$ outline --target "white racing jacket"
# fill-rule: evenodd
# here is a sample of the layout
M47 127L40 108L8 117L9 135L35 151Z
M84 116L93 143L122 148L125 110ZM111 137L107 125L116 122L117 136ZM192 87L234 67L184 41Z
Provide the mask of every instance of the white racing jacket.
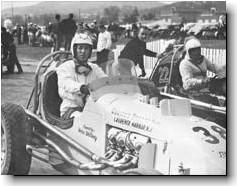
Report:
M61 116L70 108L78 107L79 106L83 108L84 104L82 100L82 95L80 91L81 85L85 84L85 85L91 82L96 79L107 76L102 70L102 69L95 64L88 62L92 69L92 70L86 77L84 74L80 74L76 73L75 68L75 64L73 60L69 60L58 67L56 71L57 72L58 80L58 88L59 94L63 101L60 107L60 110Z
M179 69L182 77L183 84L183 88L186 90L199 90L205 88L206 88L204 83L203 85L203 79L207 78L206 77L207 70L208 70L218 75L218 77L226 77L226 73L225 75L226 70L225 65L222 65L211 63L205 56L201 64L197 65L197 66L193 64L190 60L189 56L186 54L185 58L181 61Z

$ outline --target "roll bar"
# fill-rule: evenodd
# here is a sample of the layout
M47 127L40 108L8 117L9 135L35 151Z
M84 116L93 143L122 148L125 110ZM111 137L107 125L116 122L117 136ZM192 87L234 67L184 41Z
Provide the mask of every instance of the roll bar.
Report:
M39 63L36 70L35 75L35 79L34 77L35 83L35 85L33 90L32 91L32 95L29 100L27 106L29 106L29 104L33 95L34 92L34 102L33 113L36 113L38 107L39 101L38 95L39 89L38 90L39 82L38 84L40 70L41 70L43 66L47 61L50 58L52 58L49 62L50 65L53 61L58 62L54 59L60 55L65 54L63 55L67 54L65 55L69 55L72 53L69 51L57 51L52 53L51 53L45 56Z

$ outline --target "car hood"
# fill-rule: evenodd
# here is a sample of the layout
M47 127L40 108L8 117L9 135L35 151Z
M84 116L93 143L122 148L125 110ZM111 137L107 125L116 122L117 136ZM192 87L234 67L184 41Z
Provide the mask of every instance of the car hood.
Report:
M97 104L100 104L105 110L104 114L105 122L110 125L147 136L156 141L161 141L168 144L167 149L168 156L172 159L173 163L171 164L176 168L183 163L186 167L191 169L191 174L225 174L226 168L226 130L214 123L194 116L165 116L161 114L161 109L152 105L146 104L141 102L139 96L135 95L107 94L99 99Z

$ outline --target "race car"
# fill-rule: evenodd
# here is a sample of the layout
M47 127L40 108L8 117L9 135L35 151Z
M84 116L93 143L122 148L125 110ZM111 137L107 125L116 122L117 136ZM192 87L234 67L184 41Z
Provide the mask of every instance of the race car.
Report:
M184 45L180 44L181 45L175 45L168 51L165 54L155 65L149 78L150 82L151 80L159 90L161 95L166 96L171 98L182 99L189 99L192 105L193 113L198 116L210 120L214 121L218 123L224 127L226 127L226 78L219 78L216 76L213 77L210 83L209 88L210 92L208 93L204 92L199 94L203 97L207 96L214 100L213 102L204 102L203 99L198 100L192 97L188 92L183 89L182 79L179 71L179 67L180 63L185 56Z
M90 95L80 116L65 120L61 119L59 108L62 101L58 93L56 68L66 61L71 56L70 52L58 51L43 58L38 65L35 76L35 84L26 108L12 103L6 103L1 106L1 135L2 149L1 160L2 174L24 175L29 173L32 157L36 158L49 164L57 170L69 175L171 175L226 175L226 129L213 122L194 116L192 112L190 100L172 99L165 95L160 95L152 82L141 81L132 76L112 76L98 79L89 84Z

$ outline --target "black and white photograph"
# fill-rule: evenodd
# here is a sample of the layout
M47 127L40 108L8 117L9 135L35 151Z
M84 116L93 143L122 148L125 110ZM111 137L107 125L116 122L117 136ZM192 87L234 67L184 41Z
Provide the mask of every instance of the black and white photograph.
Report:
M107 175L120 176L189 176L227 176L227 103L227 20L226 1L1 1L1 175L92 175L103 176Z

